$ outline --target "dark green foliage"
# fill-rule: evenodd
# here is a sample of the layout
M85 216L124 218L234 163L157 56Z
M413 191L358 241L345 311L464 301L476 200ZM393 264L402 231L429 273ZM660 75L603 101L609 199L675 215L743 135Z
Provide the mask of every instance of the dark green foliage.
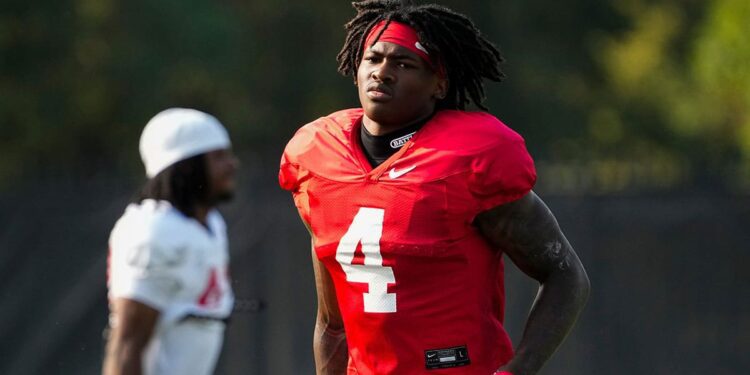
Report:
M378 19L389 18L415 26L431 54L439 56L447 68L452 90L441 105L448 108L485 107L523 135L542 173L541 181L558 187L560 181L545 174L545 164L567 172L573 165L583 180L615 181L610 164L634 168L658 166L651 174L672 176L663 186L692 183L704 174L750 182L750 129L747 81L741 62L748 59L741 43L748 6L743 0L625 2L585 0L576 2L472 1L446 0L439 2L457 12L421 2L365 1L355 3L358 12L343 31L352 9L339 0L259 1L136 0L125 2L95 0L22 2L4 1L0 16L0 190L34 177L74 179L96 175L143 176L136 146L141 129L152 115L169 106L189 106L213 113L228 127L238 153L253 153L272 166L294 130L310 120L342 108L357 107L356 90L336 73L337 64L343 74L352 75L361 57L363 35ZM482 85L505 77L502 85ZM620 169L615 176L631 173Z

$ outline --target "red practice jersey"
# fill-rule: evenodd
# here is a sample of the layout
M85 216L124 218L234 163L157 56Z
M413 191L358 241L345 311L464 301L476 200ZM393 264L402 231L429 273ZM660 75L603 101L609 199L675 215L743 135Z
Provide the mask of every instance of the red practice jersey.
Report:
M360 108L336 112L302 127L287 145L281 161L279 180L283 188L291 191L300 214L312 231L317 256L331 274L344 323L349 353L349 374L489 374L512 358L512 344L503 326L504 295L502 251L492 250L472 223L478 213L520 198L529 192L536 179L535 169L522 137L487 113L444 110L437 113L394 155L374 169L369 164L358 139L363 112Z

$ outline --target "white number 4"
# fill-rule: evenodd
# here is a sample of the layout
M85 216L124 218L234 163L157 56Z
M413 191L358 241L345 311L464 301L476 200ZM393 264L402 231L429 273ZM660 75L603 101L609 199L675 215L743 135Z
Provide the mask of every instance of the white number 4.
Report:
M336 259L341 265L349 282L364 283L368 284L369 291L363 294L365 312L376 313L389 313L396 312L396 294L387 292L388 283L396 283L392 267L383 266L383 260L380 251L380 241L382 233L384 216L384 209L361 207L344 236L340 240L336 254ZM361 242L364 256L364 265L352 264L357 245Z

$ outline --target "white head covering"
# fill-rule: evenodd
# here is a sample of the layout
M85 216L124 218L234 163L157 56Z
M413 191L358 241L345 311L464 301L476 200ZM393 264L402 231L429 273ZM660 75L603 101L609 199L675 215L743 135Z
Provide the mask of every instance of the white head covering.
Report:
M182 108L170 108L159 113L150 120L143 131L140 140L140 153L146 169L147 177L152 178L165 169L175 163L199 154L215 150L229 148L231 144L227 131L215 117L197 110Z

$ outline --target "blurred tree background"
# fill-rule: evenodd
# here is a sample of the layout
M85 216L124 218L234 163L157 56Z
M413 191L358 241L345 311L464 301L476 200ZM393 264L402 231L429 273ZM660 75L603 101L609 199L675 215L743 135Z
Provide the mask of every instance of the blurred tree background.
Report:
M354 13L348 1L192 0L2 0L0 8L0 300L0 351L0 374L93 374L99 372L102 328L107 320L104 276L107 233L144 176L137 149L139 133L150 117L166 107L193 107L215 114L229 129L243 164L242 188L237 201L225 209L232 245L234 287L239 297L263 304L265 310L233 318L218 374L286 374L311 372L310 340L314 302L307 236L286 193L276 187L275 174L284 145L298 127L320 116L359 103L350 79L337 74L335 57L344 39L343 25ZM750 345L750 299L738 295L750 286L747 274L750 212L750 10L749 0L647 0L507 1L447 0L438 2L470 16L505 56L506 81L486 86L490 111L523 135L540 171L537 190L548 201L588 269L595 289L581 323L544 374L741 373L750 363L742 348ZM516 343L536 287L510 266L508 326Z
M3 189L29 179L58 174L88 176L114 170L134 175L141 173L134 144L144 123L156 112L168 106L193 106L216 114L231 130L238 150L253 150L276 157L290 133L304 122L337 109L358 104L347 78L337 76L334 57L343 39L342 24L353 12L346 2L322 1L148 1L81 0L30 2L5 0L0 17L0 120L4 131L0 135L0 179ZM470 15L498 45L507 59L505 84L489 84L488 104L495 114L525 135L543 172L561 176L561 189L606 192L634 189L660 189L711 183L734 189L746 189L750 179L750 45L743 39L750 31L750 3L743 0L633 0L603 1L583 0L562 3L449 1L443 3Z
M144 123L156 112L168 106L193 106L216 114L231 130L238 150L258 150L275 158L292 129L334 109L357 105L347 78L337 76L334 57L343 39L341 24L353 13L345 2L321 1L149 1L78 0L34 3L5 0L0 17L0 118L2 122L0 172L2 189L29 178L59 174L87 176L113 170L134 175L141 172L134 146ZM543 170L566 182L559 189L611 192L632 189L660 189L709 183L740 190L750 185L750 48L743 38L750 32L750 3L742 0L582 1L553 4L514 2L445 1L448 5L470 14L506 55L507 82L489 87L488 103L493 112L524 134Z

